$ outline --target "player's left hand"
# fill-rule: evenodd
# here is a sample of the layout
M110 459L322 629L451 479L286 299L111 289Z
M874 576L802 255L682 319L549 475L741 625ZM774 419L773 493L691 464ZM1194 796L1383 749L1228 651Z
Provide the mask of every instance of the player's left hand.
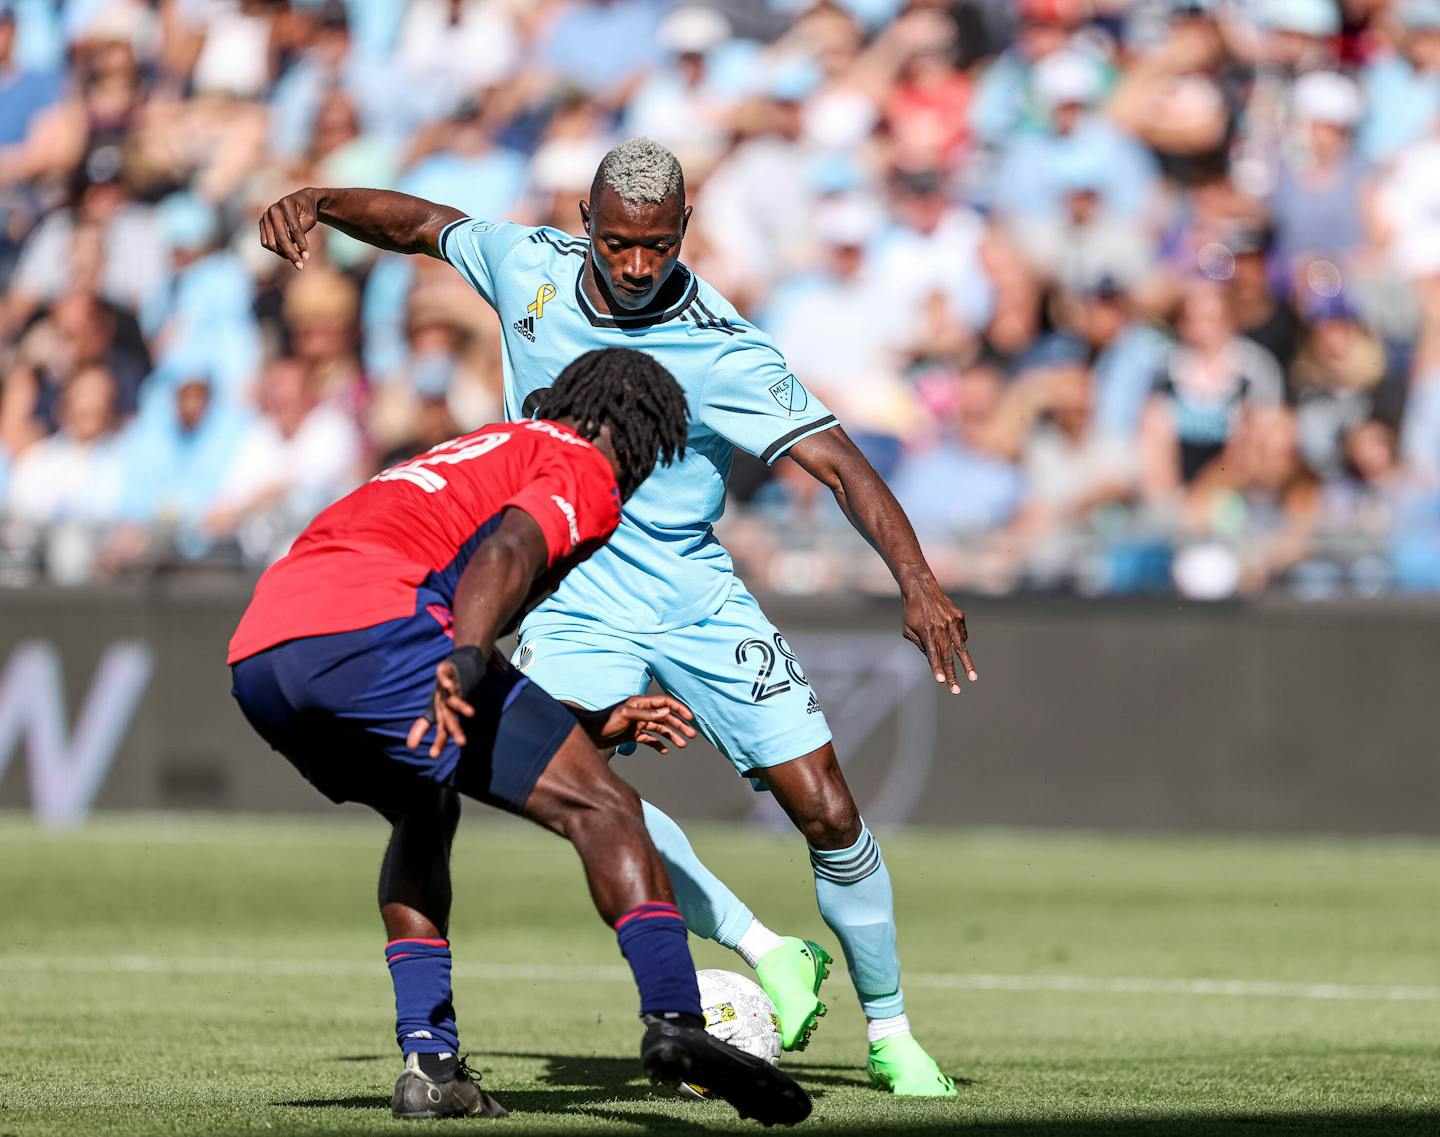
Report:
M905 638L921 649L927 657L935 680L947 686L951 693L957 694L961 691L956 668L957 657L967 679L973 682L979 677L966 645L968 635L964 613L955 606L932 579L928 584L905 596L904 601Z
M429 756L434 759L440 756L448 739L463 747L467 742L460 719L474 717L475 709L462 693L469 687L473 687L479 678L473 676L468 684L458 668L470 662L457 652L436 666L436 681L430 708L413 723L406 740L410 749L417 749L431 726L435 726L435 736L429 749Z
M597 747L603 749L633 742L650 746L661 754L668 754L667 742L679 748L686 747L688 739L696 736L696 729L689 724L694 715L687 706L670 696L658 695L637 695L596 714L593 720L595 724L589 731Z

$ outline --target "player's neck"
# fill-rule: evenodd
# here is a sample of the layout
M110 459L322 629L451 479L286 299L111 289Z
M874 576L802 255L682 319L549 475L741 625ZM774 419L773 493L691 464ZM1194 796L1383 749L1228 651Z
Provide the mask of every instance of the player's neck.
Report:
M598 434L589 441L610 464L618 481L620 471L620 465L617 453L613 444L608 426L602 426ZM577 421L572 417L564 417L553 420L556 424L565 428L573 433L579 434Z
M643 317L669 308L678 298L684 287L685 273L682 266L677 264L652 301L642 308L636 309L625 308L613 299L601 273L587 256L581 280L581 289L585 298L600 316Z

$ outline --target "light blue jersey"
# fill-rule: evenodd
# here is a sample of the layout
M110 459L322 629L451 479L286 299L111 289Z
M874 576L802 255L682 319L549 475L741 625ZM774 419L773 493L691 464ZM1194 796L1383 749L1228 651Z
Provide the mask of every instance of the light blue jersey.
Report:
M669 467L658 467L625 506L622 523L608 544L568 575L554 595L532 614L529 623L574 616L599 618L612 628L635 632L660 632L697 623L719 611L734 586L732 558L714 536L713 526L723 512L726 483L736 446L771 464L800 440L836 425L836 418L792 375L771 339L739 315L719 293L680 264L665 289L677 297L664 311L640 316L599 314L580 288L590 244L555 229L464 219L447 226L440 236L440 252L499 314L503 340L504 395L507 418L530 417L539 395L579 354L618 345L646 351L670 371L685 392L691 417L685 458Z

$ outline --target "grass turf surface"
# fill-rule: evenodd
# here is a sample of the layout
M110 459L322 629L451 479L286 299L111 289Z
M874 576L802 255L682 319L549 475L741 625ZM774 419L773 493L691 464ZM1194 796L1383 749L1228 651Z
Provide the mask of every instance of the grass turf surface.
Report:
M815 1116L796 1132L1110 1135L1440 1134L1440 844L1121 838L1005 832L909 833L883 840L897 892L910 1013L919 1037L963 1084L958 1101L895 1101L865 1084L863 1022L843 969L825 987L831 1011L808 1052L785 1063L816 1097ZM349 1134L417 1131L388 1117L388 1094L399 1067L373 894L384 827L368 820L107 819L75 833L45 834L14 816L0 823L0 1137L70 1134ZM491 1090L513 1110L506 1134L757 1132L722 1105L679 1102L640 1078L633 991L609 931L592 915L575 858L562 842L502 819L464 823L454 855L456 999L464 1043ZM698 828L695 844L772 925L835 944L815 913L803 847L790 836ZM698 965L745 970L733 955L697 944ZM1261 986L1206 986L1204 980L1242 980Z

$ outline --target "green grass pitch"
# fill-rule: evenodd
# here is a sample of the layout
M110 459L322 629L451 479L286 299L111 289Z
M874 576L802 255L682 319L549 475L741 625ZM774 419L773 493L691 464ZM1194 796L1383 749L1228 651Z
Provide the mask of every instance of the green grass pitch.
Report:
M894 1101L865 1085L863 1023L843 970L825 988L831 1010L809 1051L785 1062L816 1097L812 1133L1143 1135L1440 1134L1440 845L1426 843L1128 838L1006 832L888 834L883 843L897 887L910 1013L919 1035L963 1085L958 1101ZM377 821L341 816L317 820L106 819L76 833L44 834L16 816L0 822L0 1135L373 1134L417 1131L388 1117L388 1094L399 1067L373 885L384 830ZM457 1002L465 1046L513 1117L504 1123L446 1122L444 1131L500 1123L506 1134L688 1134L753 1131L722 1105L679 1102L639 1077L634 994L610 933L591 912L576 861L564 843L501 818L465 823L455 851ZM696 846L774 926L835 943L817 917L802 845L789 835L698 828ZM696 949L701 966L739 966L708 943Z

